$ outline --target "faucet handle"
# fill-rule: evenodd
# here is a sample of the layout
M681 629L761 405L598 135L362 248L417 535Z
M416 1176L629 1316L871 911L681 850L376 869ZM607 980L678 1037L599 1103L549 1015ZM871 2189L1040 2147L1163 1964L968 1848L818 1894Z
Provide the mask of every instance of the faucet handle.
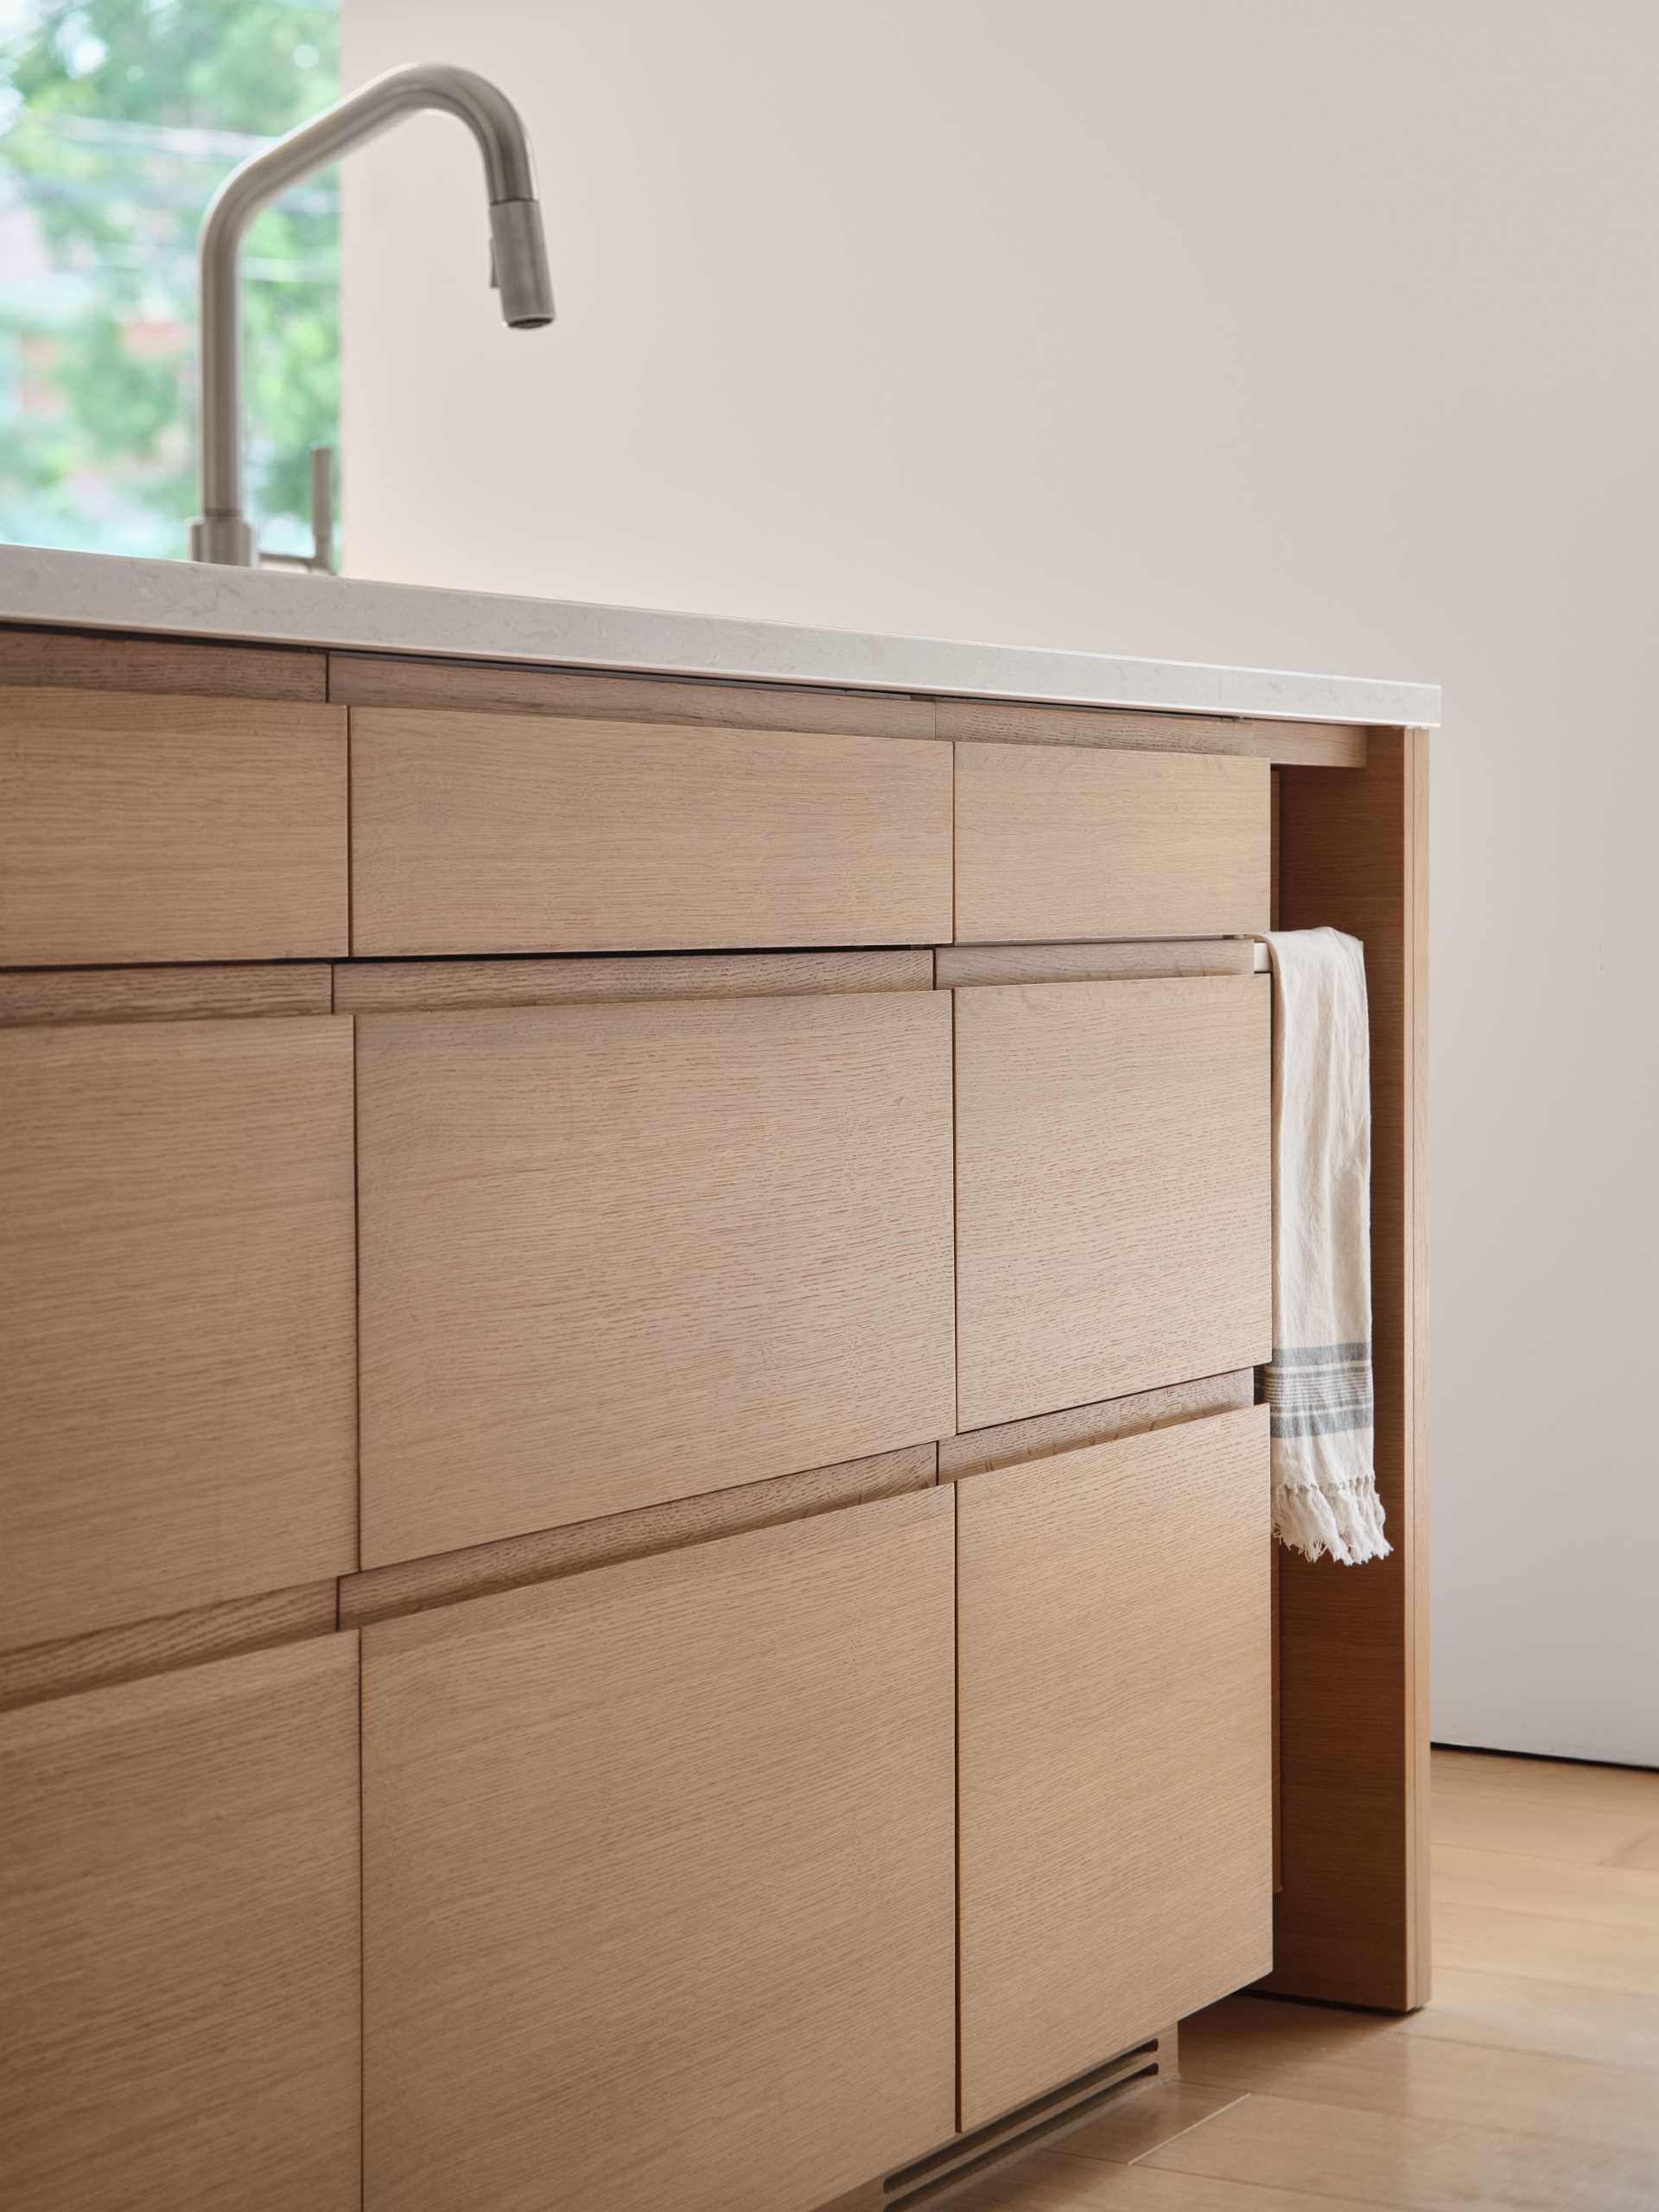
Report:
M334 574L333 543L334 530L334 449L325 443L311 447L311 512L313 549L309 556L260 552L257 557L259 566L296 569L305 573Z

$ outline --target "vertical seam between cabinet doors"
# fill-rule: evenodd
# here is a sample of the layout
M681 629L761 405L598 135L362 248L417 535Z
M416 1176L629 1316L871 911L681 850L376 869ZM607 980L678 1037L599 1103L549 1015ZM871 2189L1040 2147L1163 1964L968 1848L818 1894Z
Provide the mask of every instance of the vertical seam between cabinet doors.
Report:
M950 747L950 813L951 941L954 944L959 937L958 889L960 880L958 813L958 764L961 747L953 741Z
M953 1896L955 1931L954 1960L955 2003L955 2125L958 2134L963 2130L963 1994L962 1800L961 1766L962 1659L961 1482L953 1483L953 1731L954 1803L953 1839L954 1872Z
M359 1656L359 2212L366 2203L366 2082L367 2063L366 2017L366 1816L365 1637L360 1629L356 1631Z
M363 1359L360 1179L359 1039L356 1014L346 1016L352 1027L352 1154L353 1319L353 1461L355 1478L355 1572L362 1573L363 1478L362 1475Z
M346 722L346 880L347 933L346 957L355 956L354 877L353 770L353 710L347 708L343 710Z
M950 991L950 1125L952 1287L952 1433L961 1433L960 1393L961 1367L960 1342L960 1230L959 1118L961 1079L958 1025L959 993L953 987Z

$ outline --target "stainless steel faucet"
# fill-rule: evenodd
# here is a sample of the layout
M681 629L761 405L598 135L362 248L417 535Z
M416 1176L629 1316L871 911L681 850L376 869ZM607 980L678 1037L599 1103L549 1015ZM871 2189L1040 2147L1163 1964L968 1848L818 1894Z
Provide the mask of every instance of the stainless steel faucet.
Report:
M471 129L484 158L492 239L491 283L499 289L502 318L513 328L538 328L552 321L555 311L529 141L515 107L493 83L465 68L433 63L391 70L290 132L232 172L208 207L200 238L200 467L202 514L190 527L190 557L197 561L252 567L259 557L245 509L240 283L242 244L249 226L264 207L293 183L416 111L436 109L455 115ZM315 555L294 565L330 568L331 518L314 512ZM314 453L314 497L328 479L323 448Z

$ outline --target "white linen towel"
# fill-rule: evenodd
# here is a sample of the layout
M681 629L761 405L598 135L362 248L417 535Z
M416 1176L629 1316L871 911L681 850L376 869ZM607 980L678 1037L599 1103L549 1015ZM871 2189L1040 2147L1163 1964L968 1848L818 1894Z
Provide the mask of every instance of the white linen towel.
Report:
M1273 1357L1268 1371L1274 1534L1287 1546L1316 1560L1327 1554L1342 1564L1357 1565L1389 1554L1374 1474L1370 1224L1370 1118L1366 982L1362 944L1331 928L1268 934L1273 985Z

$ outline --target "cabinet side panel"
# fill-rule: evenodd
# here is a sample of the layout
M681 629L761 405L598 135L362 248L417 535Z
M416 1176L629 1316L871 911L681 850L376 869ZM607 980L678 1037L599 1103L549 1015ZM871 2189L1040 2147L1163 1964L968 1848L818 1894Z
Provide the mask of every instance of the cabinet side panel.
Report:
M1342 773L1287 767L1281 772L1281 902L1285 929L1333 925L1363 940L1369 987L1373 1118L1372 1220L1376 1472L1393 1555L1355 1570L1286 1554L1281 1569L1281 1788L1283 1887L1278 1907L1274 1991L1398 2010L1426 2003L1429 1993L1427 1654L1427 732L1373 731L1365 769Z

